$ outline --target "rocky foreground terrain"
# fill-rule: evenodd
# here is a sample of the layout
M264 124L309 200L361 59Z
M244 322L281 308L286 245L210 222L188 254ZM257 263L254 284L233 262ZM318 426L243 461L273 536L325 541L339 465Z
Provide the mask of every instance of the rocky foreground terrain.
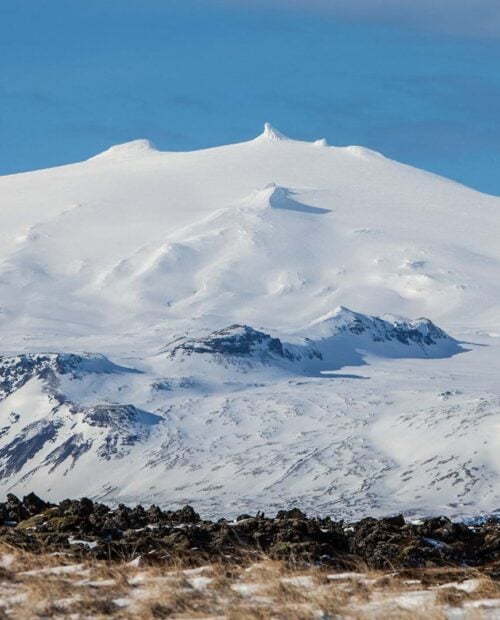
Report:
M294 619L371 618L454 618L500 618L500 522L494 519L473 525L455 523L444 517L411 522L400 516L346 523L325 518L309 518L297 508L281 511L274 517L242 515L235 520L204 521L190 505L178 510L163 510L157 506L111 507L84 498L51 504L31 493L22 499L10 494L0 509L0 618L164 618Z
M89 499L65 500L55 506L32 494L20 499L10 494L0 508L0 618L145 618L203 618L308 620L342 618L424 619L500 618L500 523L493 519L473 526L439 517L412 523L399 516L346 523L324 518L309 518L298 509L279 512L275 517L242 515L235 520L205 521L189 506L173 511L153 506L132 508L122 505L112 508Z
M492 519L473 525L455 523L444 517L407 522L402 514L380 519L366 518L354 523L334 521L329 518L310 518L297 508L279 511L274 518L259 513L255 516L245 514L232 521L221 519L214 521L203 520L190 505L178 510L163 510L155 505L148 507L119 505L113 508L86 498L51 504L32 493L21 499L9 493L6 502L0 504L0 541L29 552L65 553L74 557L118 561L136 561L149 564L163 564L182 558L184 563L195 565L208 561L221 560L241 561L247 557L265 557L305 564L318 564L339 568L365 567L372 569L437 567L442 566L485 566L500 560L500 520Z

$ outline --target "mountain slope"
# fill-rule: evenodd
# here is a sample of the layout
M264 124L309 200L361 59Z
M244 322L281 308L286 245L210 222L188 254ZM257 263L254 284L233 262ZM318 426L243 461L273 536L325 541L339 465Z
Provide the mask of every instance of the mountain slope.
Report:
M77 349L94 348L95 337L108 348L113 345L111 334L134 334L135 347L144 336L143 324L158 324L164 332L175 322L189 328L185 315L200 317L213 329L234 323L290 329L300 327L342 304L377 316L388 312L405 316L427 316L448 326L466 325L498 327L500 249L497 242L500 231L498 200L438 177L400 164L358 147L336 148L271 137L270 130L252 142L189 153L160 153L142 142L119 146L89 161L54 169L0 178L0 224L2 318L0 334L15 354L22 338L32 338L48 351L71 339Z
M211 514L265 508L299 500L313 511L335 511L337 515L394 511L474 514L500 507L494 481L500 470L497 420L500 391L495 373L500 353L500 200L390 160L367 149L294 141L267 125L263 134L250 142L187 153L161 153L145 140L119 145L87 161L58 168L0 178L0 487L4 490L34 490L46 497L87 494L112 500L193 502Z

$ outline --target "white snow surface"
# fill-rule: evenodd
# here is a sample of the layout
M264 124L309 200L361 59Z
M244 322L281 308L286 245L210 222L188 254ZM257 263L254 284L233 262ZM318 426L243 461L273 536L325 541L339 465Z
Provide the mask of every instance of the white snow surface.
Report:
M31 490L51 499L85 495L112 502L154 502L167 506L190 503L206 517L299 505L308 512L350 518L401 512L411 515L445 514L463 517L499 512L500 434L500 199L388 159L363 147L332 147L323 140L310 143L291 140L266 123L264 134L249 142L187 153L159 152L147 139L116 146L86 162L0 178L0 394L0 491L22 494Z

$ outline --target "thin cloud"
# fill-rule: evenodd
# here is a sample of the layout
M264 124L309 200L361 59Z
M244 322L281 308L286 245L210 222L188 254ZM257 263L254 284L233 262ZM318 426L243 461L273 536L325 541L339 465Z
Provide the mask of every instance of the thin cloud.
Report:
M314 11L324 12L339 18L373 22L391 25L404 25L414 28L468 36L500 37L500 0L233 0L229 3L245 5L250 8L257 6L271 8Z

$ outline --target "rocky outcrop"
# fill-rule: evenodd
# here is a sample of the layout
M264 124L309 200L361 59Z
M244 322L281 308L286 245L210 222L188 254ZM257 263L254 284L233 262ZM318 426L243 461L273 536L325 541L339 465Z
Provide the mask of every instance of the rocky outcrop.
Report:
M246 325L233 325L223 329L213 332L206 337L198 339L183 339L173 342L167 349L172 357L181 354L216 354L226 356L248 357L255 356L260 358L273 357L284 358L285 354L282 344L280 340Z
M69 375L75 378L79 378L86 374L107 374L127 372L135 374L139 371L118 366L102 355L96 354L40 353L42 354L23 354L15 356L0 357L0 400L2 400L34 378L39 378L54 387L58 384L58 376Z
M421 318L413 320L380 318L355 312L340 305L332 314L317 321L311 325L308 331L309 338L320 341L342 335L362 336L376 343L397 343L409 346L415 345L424 349L445 342L454 343L455 341L444 331L427 318Z
M233 325L198 338L180 338L167 345L164 350L173 359L182 356L209 355L218 361L237 363L241 361L272 364L279 366L294 364L294 372L304 372L330 370L337 365L358 365L364 363L358 350L371 351L382 357L447 357L461 351L460 344L427 318L411 320L381 318L357 313L341 306L333 312L291 335L290 341L280 339L246 325Z
M150 562L165 562L182 557L183 561L195 563L211 560L231 558L235 560L266 554L271 557L295 562L318 563L345 568L363 566L371 568L414 568L440 566L484 565L500 560L500 522L492 519L474 526L452 522L445 517L423 520L417 523L407 522L402 515L380 519L367 518L355 523L336 522L328 518L309 518L297 508L279 511L276 517L242 515L234 521L205 521L189 506L176 510L164 510L154 505L146 509L141 506L130 507L120 504L115 509L86 498L78 500L65 500L57 505L47 503L32 493L21 500L9 494L6 502L0 504L0 540L31 551L42 550L70 553L79 557L89 556L101 559L131 560L140 557Z

